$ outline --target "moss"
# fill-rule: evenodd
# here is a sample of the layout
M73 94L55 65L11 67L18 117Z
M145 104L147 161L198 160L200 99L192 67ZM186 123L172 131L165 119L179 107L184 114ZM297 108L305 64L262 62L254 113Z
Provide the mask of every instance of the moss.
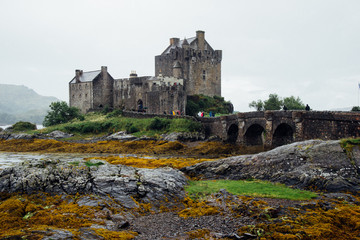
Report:
M105 229L93 229L95 233L104 238L104 240L119 239L124 240L128 240L133 239L138 235L136 232L128 231L112 231Z
M210 230L206 229L196 229L198 230L189 231L191 232L186 232L187 235L188 233L189 239L210 239Z
M189 147L177 141L172 142L162 141L155 141L151 140L147 141L131 141L127 142L111 141L100 141L96 143L78 143L39 139L25 140L17 140L0 140L0 151L19 152L36 152L59 153L117 153L146 154L155 154L162 155L160 154L173 155L185 155L189 156L198 155L206 155L219 157L222 156L228 156L240 153L240 150L237 146L229 144L225 144L217 142L202 143L196 146Z
M197 217L207 215L213 215L219 213L219 211L217 207L209 206L207 202L205 201L195 201L187 197L184 200L185 209L179 212L178 213L179 216L183 218L193 217Z
M184 167L191 166L201 162L208 161L212 161L215 159L210 159L182 158L178 157L170 158L162 158L140 157L132 157L110 156L106 156L108 157L103 157L85 158L85 160L94 159L104 160L112 164L119 164L124 165L141 168L149 168L170 167L180 169Z

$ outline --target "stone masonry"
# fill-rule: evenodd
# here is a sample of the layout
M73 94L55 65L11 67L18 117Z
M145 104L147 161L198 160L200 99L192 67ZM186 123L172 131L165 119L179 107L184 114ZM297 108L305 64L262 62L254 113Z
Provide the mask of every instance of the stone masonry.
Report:
M105 66L101 67L101 70L86 72L79 70L75 70L75 77L69 82L69 100L70 106L79 108L82 113L93 111L101 110L107 107L111 109L119 109L149 113L153 114L174 113L181 115L185 114L186 103L187 95L202 94L209 96L221 96L221 67L222 51L212 49L205 39L205 31L196 31L196 37L185 39L180 41L179 38L170 38L170 44L162 54L155 57L155 76L137 76L136 72L131 72L130 78L115 79L109 74Z

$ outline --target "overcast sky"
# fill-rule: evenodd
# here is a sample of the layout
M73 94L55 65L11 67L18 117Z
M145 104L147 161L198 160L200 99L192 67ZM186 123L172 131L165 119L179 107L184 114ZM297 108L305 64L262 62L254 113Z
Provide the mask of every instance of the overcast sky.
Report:
M273 92L283 97L298 96L314 110L326 110L354 106L358 104L358 99L360 76L360 0L352 0L185 0L176 1L162 0L0 0L0 66L1 74L0 83L7 84L25 85L46 96L54 96L62 100L68 101L68 83L74 76L75 69L81 69L85 71L99 70L101 66L107 66L110 74L115 78L126 78L133 69L140 75L154 75L154 56L162 53L168 45L170 37L189 38L195 36L197 30L204 30L206 40L214 49L223 51L222 70L222 96L234 103L235 111L251 111L248 105L252 100L265 99Z

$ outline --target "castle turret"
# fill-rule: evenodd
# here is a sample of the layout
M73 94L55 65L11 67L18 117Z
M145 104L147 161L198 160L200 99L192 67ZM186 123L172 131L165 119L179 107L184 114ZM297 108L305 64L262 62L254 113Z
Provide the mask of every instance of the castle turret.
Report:
M176 78L180 78L178 79L182 78L182 69L181 65L179 61L176 61L174 65L173 66L173 76Z

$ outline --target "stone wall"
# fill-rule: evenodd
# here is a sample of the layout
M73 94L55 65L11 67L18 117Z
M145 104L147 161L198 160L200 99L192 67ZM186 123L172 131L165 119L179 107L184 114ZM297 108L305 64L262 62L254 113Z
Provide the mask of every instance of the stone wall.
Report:
M215 96L213 95L221 96L221 72L222 50L213 50L211 46L205 41L204 31L197 31L197 38L189 45L182 42L183 46L179 46L180 42L178 38L174 38L170 39L170 43L169 50L160 55L155 57L155 75L157 76L161 74L164 76L175 76L183 78L185 81L184 83L185 89L188 95L202 94L209 96Z
M360 114L353 112L331 112L309 111L268 111L264 112L259 112L239 113L234 115L212 118L198 118L203 124L206 130L207 137L214 135L219 136L222 140L226 141L230 140L245 145L257 145L261 144L265 146L277 146L282 145L296 141L300 141L314 139L333 140L350 137L360 137ZM233 134L237 135L235 138Z
M107 69L106 67L102 67L101 74L98 75L93 81L93 109L98 109L100 110L106 107L110 107L111 108L114 106L113 101L113 89L114 79L107 73Z
M69 83L69 103L71 107L74 107L79 108L82 113L86 113L89 108L90 110L93 106L93 100L92 96L93 88L92 82L85 82L83 83Z

